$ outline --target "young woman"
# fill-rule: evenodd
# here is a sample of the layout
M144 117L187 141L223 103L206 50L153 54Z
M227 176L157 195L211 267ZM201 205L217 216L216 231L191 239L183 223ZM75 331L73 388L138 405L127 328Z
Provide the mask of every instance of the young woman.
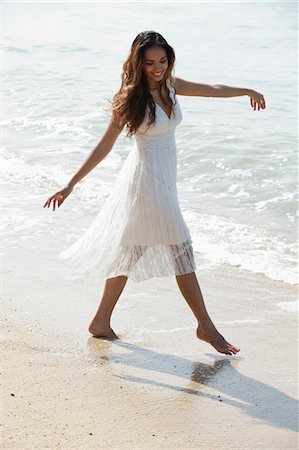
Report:
M178 286L198 322L196 333L198 338L211 344L218 352L230 355L237 353L240 349L226 341L215 327L206 309L196 275L191 236L180 209L178 201L176 183L176 153L175 128L182 120L182 114L176 95L216 97L230 97L248 95L253 109L265 109L265 101L262 95L254 90L222 85L210 85L191 82L172 76L175 59L174 50L158 32L146 31L138 34L132 44L129 56L123 65L122 82L119 91L114 95L111 107L112 115L110 122L101 139L82 166L65 187L47 199L43 207L59 207L70 194L77 183L104 159L111 150L122 129L126 125L128 137L135 136L136 141L121 169L109 197L89 228L78 241L59 256L64 259L69 259L80 272L95 270L106 278L104 289L99 307L89 327L89 332L95 337L119 338L110 326L112 312L126 284L128 277L137 282L154 277L175 275Z

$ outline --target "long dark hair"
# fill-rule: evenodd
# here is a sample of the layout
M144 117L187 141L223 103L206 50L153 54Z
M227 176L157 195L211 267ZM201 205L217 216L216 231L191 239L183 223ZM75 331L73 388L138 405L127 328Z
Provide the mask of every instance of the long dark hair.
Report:
M144 63L144 57L146 50L152 47L161 47L165 50L168 61L168 65L167 70L163 78L160 82L160 86L167 94L167 99L173 110L173 105L166 82L168 79L173 86L173 78L172 73L175 60L175 53L173 49L167 42L162 35L154 31L145 31L138 34L132 43L130 53L123 65L123 71L121 75L121 86L118 92L114 96L108 111L112 112L112 116L122 128L125 124L128 131L127 137L131 137L137 130L143 121L145 115L147 104L150 109L148 126L155 122L155 104L152 96L148 88L146 77L143 71Z

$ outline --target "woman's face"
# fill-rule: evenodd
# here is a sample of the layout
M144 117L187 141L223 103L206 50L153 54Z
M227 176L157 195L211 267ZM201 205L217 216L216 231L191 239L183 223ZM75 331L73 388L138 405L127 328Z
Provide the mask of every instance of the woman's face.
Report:
M152 47L147 49L145 53L144 58L143 69L146 76L151 85L153 85L157 82L161 81L167 69L168 65L168 60L166 52L162 47Z

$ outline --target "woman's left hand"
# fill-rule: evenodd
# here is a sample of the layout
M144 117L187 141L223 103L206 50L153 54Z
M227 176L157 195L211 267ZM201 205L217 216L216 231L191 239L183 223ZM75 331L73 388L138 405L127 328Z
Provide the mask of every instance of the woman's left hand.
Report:
M265 100L262 94L256 91L252 90L251 90L249 94L251 106L256 110L257 107L258 109L258 110L267 108L266 107L266 105Z

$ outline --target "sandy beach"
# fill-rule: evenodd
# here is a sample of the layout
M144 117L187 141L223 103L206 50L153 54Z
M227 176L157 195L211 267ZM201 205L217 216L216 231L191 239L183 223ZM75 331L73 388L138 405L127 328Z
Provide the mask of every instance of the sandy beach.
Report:
M298 23L298 4L294 2L159 2L159 6L149 2L5 2L3 8L3 121L2 220L3 245L1 338L2 416L1 449L16 450L298 450L298 290L298 205L297 190L298 168ZM76 277L58 255L83 234L103 207L135 142L125 138L125 130L101 164L79 183L59 211L42 208L48 197L67 184L107 130L109 114L105 111L120 86L122 69L136 33L152 29L162 34L175 51L174 76L204 84L233 86L263 94L267 110L254 111L247 96L220 98L177 94L184 119L177 130L177 190L183 214L193 239L198 279L209 314L220 333L241 352L228 357L196 338L196 321L178 288L175 277L150 279L136 285L130 278L113 313L111 324L119 340L95 339L87 329L96 312L105 282L94 272L90 277ZM99 248L97 233L91 250ZM160 207L158 216L162 223L164 210ZM146 225L154 226L155 220L147 220Z
M55 259L57 247L50 246L51 236L44 240L44 248L38 248L36 238L24 239L16 259L12 241L8 246L8 255L5 262L2 330L3 420L2 449L13 449L136 449L239 449L297 449L297 322L294 307L297 298L296 287L226 265L212 267L199 260L197 274L208 310L217 327L227 340L242 349L236 356L220 355L210 345L195 338L195 319L178 290L174 278L153 279L137 284L129 281L114 311L112 326L121 339L113 341L93 338L86 329L96 310L104 280L73 279L67 268Z

